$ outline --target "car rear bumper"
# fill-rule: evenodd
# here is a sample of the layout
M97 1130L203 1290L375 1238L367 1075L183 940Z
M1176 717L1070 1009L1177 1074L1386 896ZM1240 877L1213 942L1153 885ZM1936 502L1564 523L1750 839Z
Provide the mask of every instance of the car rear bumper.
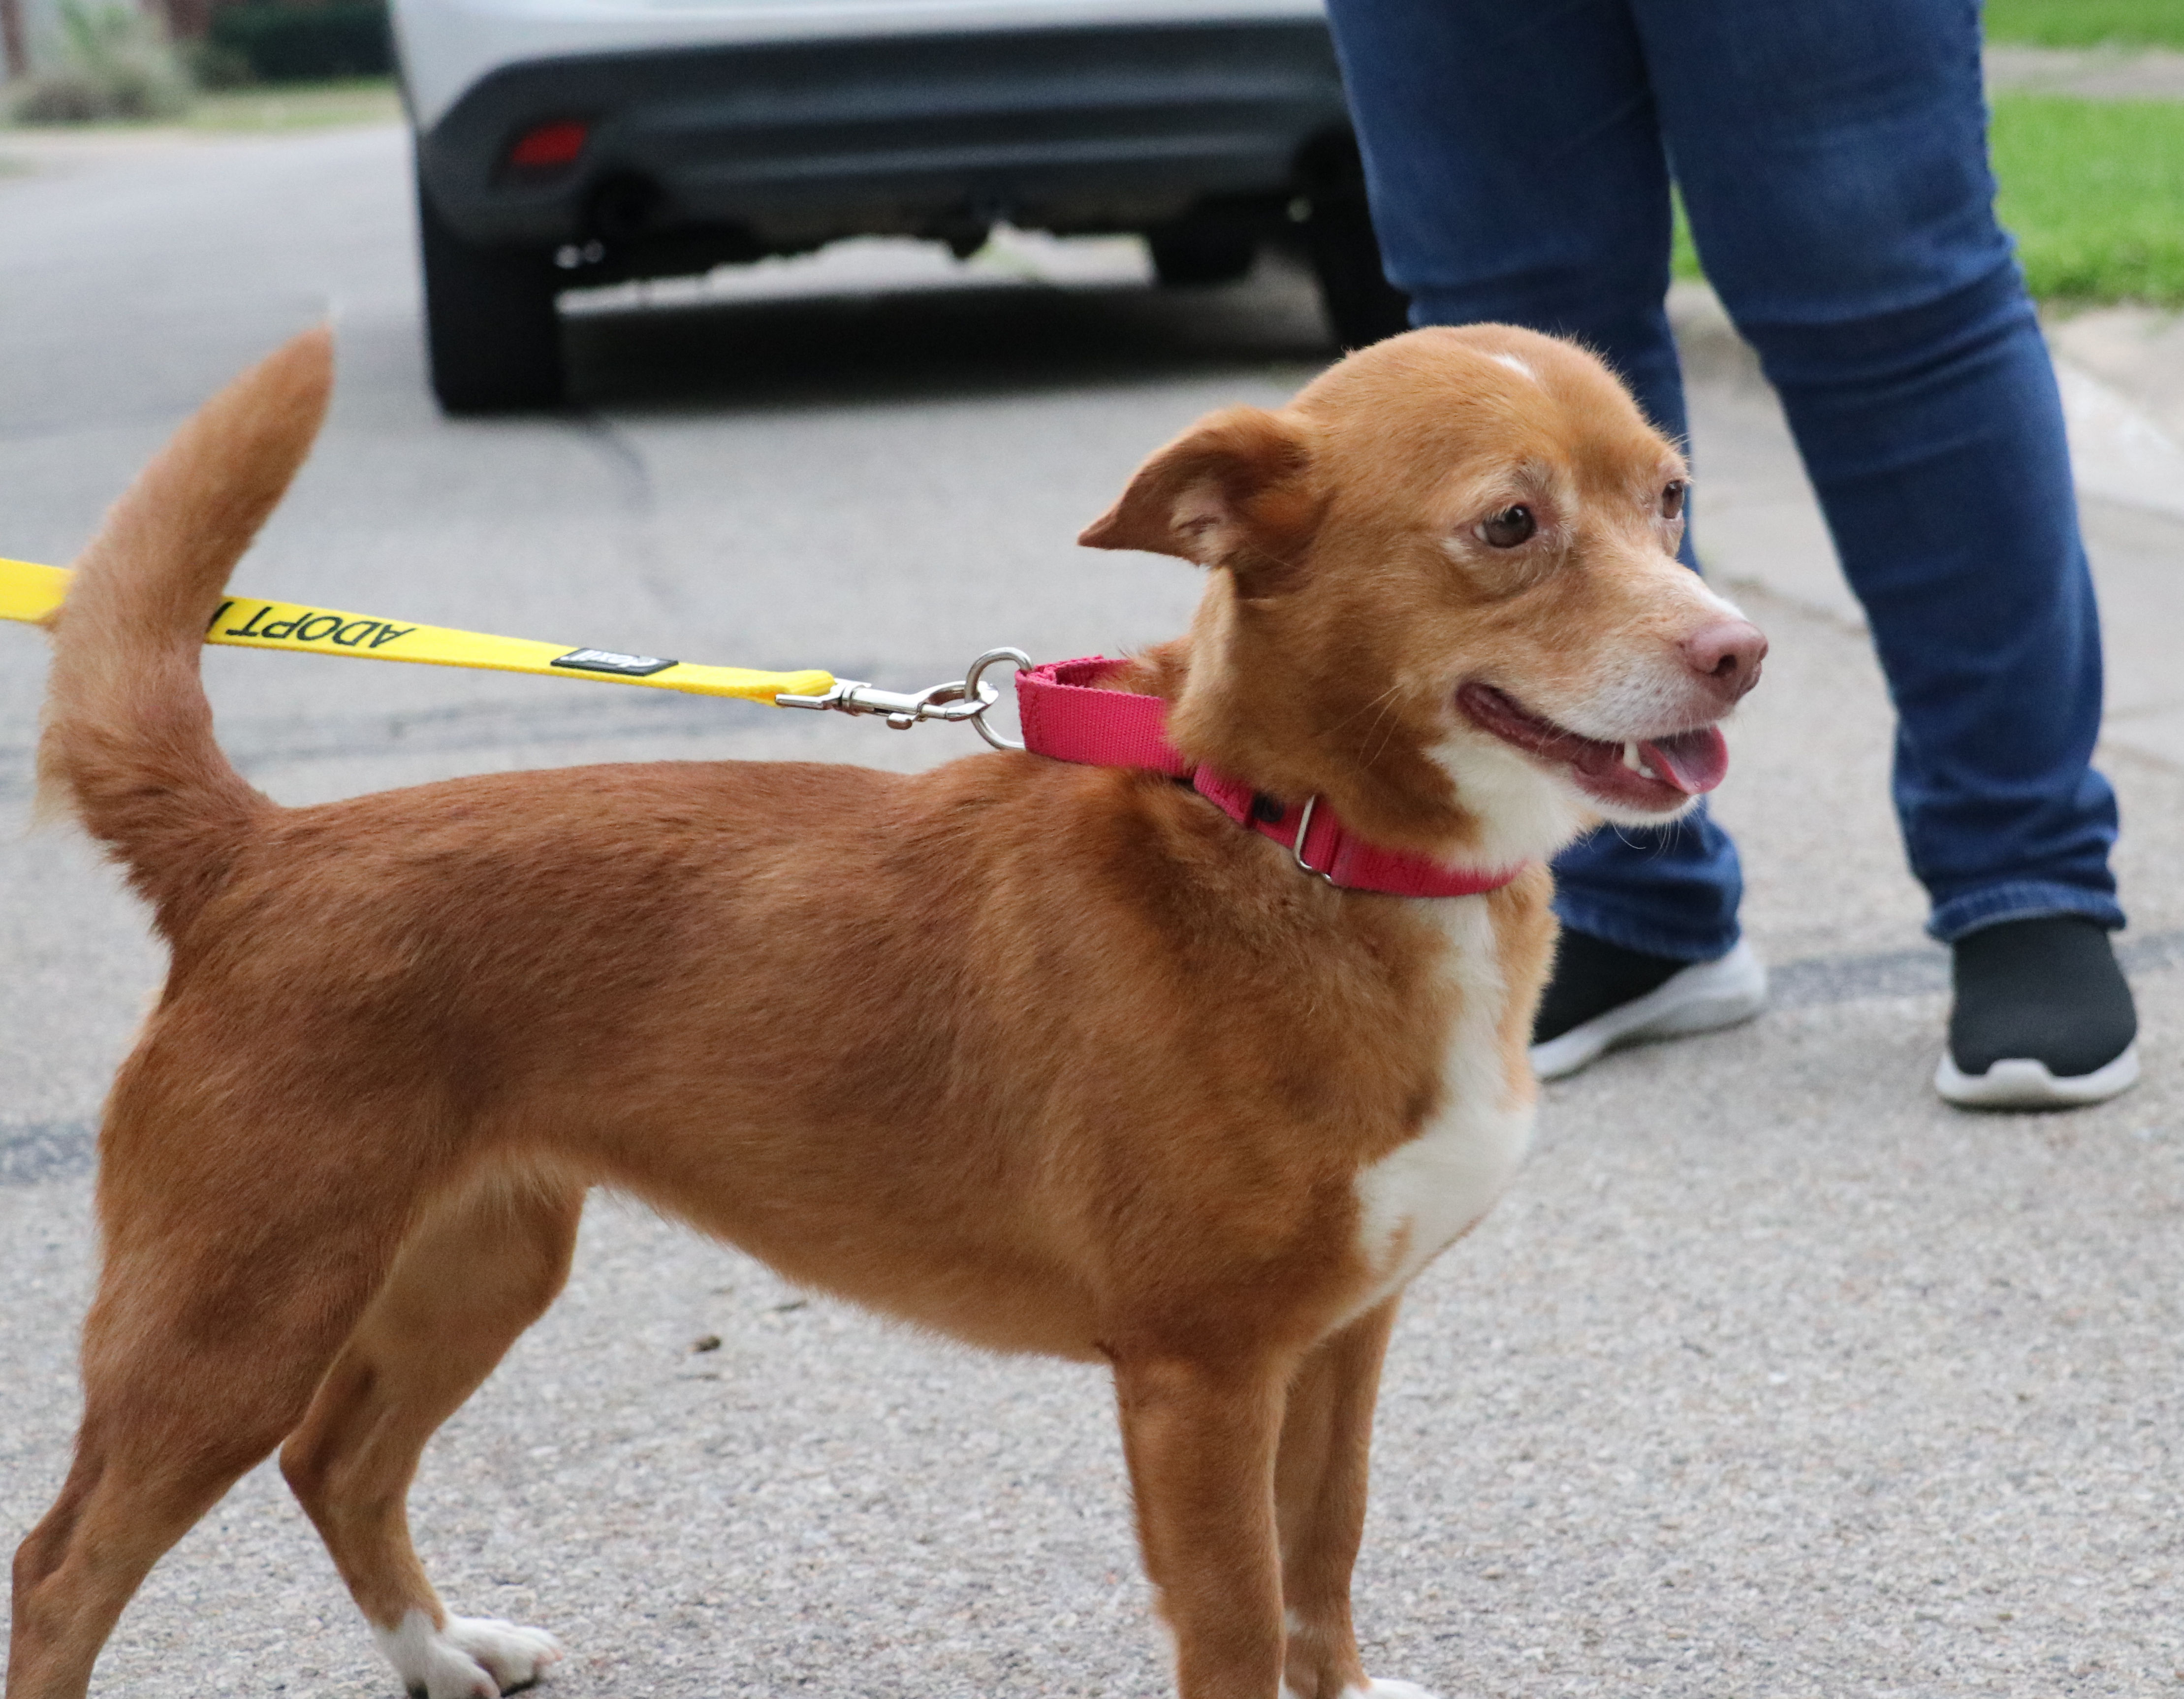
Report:
M623 248L704 231L755 253L794 251L851 233L942 235L1000 220L1061 231L1145 229L1206 198L1282 195L1307 143L1348 125L1339 71L1323 20L1309 16L1210 23L1123 24L902 36L708 45L548 59L499 67L465 92L418 142L422 182L444 220L469 241L515 246L602 242ZM570 120L590 126L581 156L549 171L510 167L510 148L535 125Z

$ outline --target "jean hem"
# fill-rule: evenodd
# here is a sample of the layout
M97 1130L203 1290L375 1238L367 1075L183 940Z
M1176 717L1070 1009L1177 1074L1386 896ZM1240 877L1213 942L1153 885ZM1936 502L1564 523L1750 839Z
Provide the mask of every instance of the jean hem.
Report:
M2081 916L2095 921L2111 931L2125 927L2125 915L2113 894L2053 883L2027 881L1989 888L1936 905L1926 926L1929 936L1949 944L1976 931L2009 922L2058 916Z
M1719 960L1736 946L1742 933L1734 921L1726 928L1698 936L1687 933L1672 933L1594 905L1558 898L1555 911L1564 927L1629 950L1691 964Z

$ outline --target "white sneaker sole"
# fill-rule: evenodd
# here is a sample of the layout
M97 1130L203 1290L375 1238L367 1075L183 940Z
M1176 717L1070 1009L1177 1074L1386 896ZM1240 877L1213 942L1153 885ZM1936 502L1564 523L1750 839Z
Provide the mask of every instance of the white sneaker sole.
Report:
M1754 1017L1764 1008L1768 989L1766 968L1747 942L1741 941L1726 956L1684 968L1647 994L1607 1011L1553 1039L1531 1047L1529 1055L1535 1073L1540 1079L1557 1079L1579 1071L1613 1049L1728 1028Z
M2097 1103L2114 1097L2135 1084L2141 1075L2137 1046L2135 1040L2109 1064L2082 1076L2056 1078L2042 1061L2013 1057L1996 1061L1981 1075L1963 1073L1945 1049L1935 1077L1935 1089L1944 1100L1958 1106L2002 1110L2068 1107Z

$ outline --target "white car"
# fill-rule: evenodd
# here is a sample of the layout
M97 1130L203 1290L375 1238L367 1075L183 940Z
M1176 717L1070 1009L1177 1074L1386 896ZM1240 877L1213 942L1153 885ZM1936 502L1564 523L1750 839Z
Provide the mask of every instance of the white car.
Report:
M933 238L968 254L998 222L1062 234L1142 232L1163 285L1206 284L1242 276L1262 242L1295 239L1312 262L1338 338L1355 346L1401 327L1402 300L1382 281L1336 58L1318 0L393 0L393 25L416 153L428 341L434 391L449 411L552 406L563 392L556 300L560 290L630 278L684 275L872 233Z

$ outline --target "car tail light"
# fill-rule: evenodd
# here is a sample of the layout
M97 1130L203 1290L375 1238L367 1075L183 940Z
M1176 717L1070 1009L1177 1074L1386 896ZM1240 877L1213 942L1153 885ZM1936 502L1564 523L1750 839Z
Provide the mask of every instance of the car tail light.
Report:
M555 168L571 164L581 154L588 136L589 125L585 121L564 120L539 124L521 135L510 148L506 161L511 167L528 169Z

